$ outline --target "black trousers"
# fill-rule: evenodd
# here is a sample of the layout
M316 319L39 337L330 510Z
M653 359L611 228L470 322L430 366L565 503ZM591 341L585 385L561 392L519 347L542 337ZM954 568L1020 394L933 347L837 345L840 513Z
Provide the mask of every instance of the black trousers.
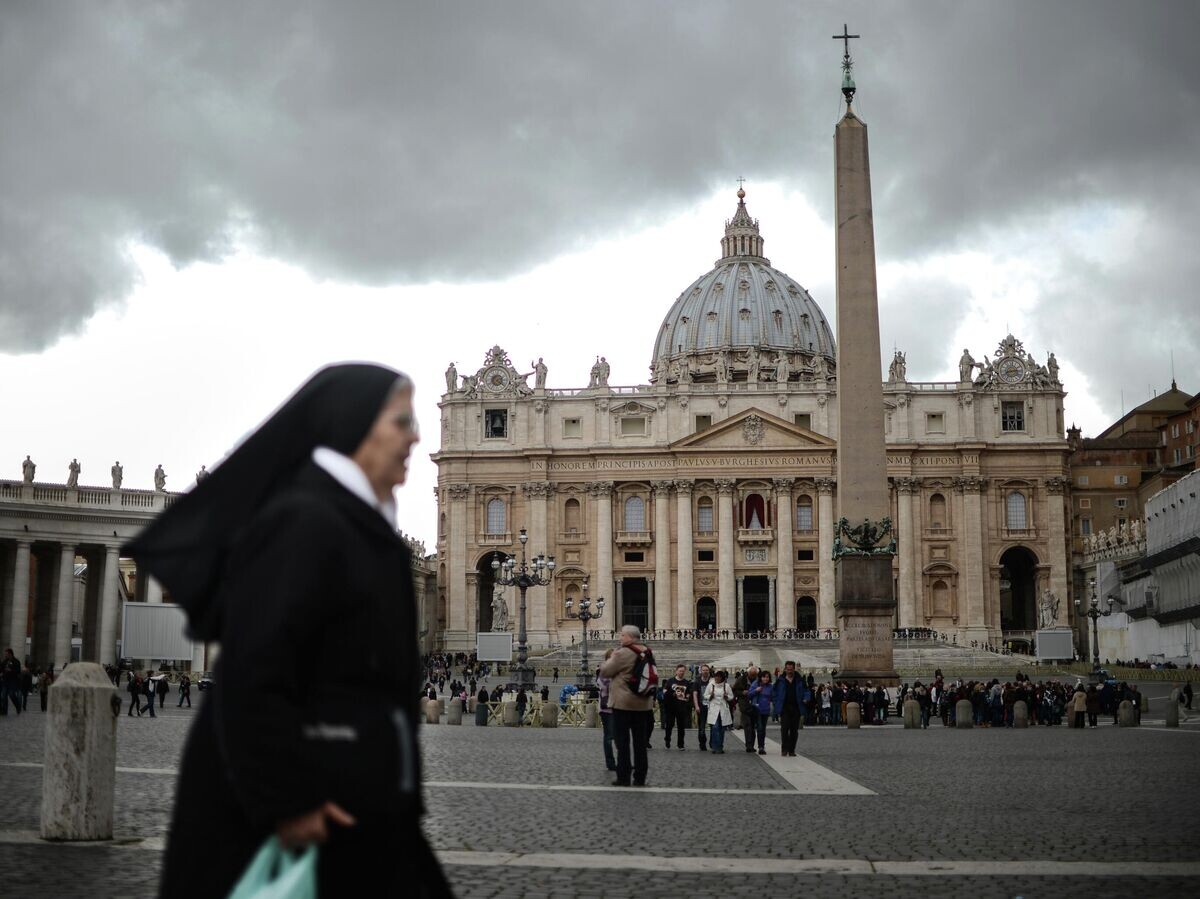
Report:
M751 709L742 713L742 728L746 752L753 752L756 738L756 729L757 711Z
M684 732L687 728L690 715L690 708L679 710L669 703L663 706L663 725L665 744L670 749L672 729L677 732L677 746L684 747Z
M707 716L708 708L706 705L702 705L696 714L699 750L703 751L707 751Z
M799 724L801 713L799 707L787 705L781 711L780 718L782 751L786 754L795 752L798 739Z
M617 781L624 784L631 782L641 784L645 782L648 769L647 743L653 720L651 714L644 711L614 709L612 714L617 756Z

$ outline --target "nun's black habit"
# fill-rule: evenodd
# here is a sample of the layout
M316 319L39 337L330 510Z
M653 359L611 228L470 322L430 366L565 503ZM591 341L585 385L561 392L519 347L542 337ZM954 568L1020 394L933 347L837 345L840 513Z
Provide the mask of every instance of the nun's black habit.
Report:
M350 456L368 433L400 375L393 370L370 365L340 365L321 370L187 496L182 497L126 549L186 609L194 638L221 642L213 688L189 734L182 763L161 888L164 897L225 897L263 840L282 822L335 801L358 820L354 828L329 824L330 839L319 852L319 895L449 896L441 871L418 828L422 808L417 736L420 671L410 560L406 546L381 515L310 460L319 445Z

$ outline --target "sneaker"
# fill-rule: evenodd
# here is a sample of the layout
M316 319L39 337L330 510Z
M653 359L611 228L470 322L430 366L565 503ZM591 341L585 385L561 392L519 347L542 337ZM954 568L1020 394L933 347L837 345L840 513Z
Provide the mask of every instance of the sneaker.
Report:
M678 749L680 751L685 751L685 747L683 746L679 746Z
M766 755L766 751L765 748L761 748L759 749L758 750L758 754L761 755Z

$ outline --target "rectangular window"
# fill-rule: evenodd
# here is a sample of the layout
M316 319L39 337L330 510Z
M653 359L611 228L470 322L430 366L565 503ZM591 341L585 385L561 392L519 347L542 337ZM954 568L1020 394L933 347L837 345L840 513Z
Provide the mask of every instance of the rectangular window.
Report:
M713 525L713 507L710 504L706 505L702 505L698 508L697 523L697 530L702 533L710 533L714 530Z
M937 413L926 413L926 433L933 434L945 434L945 418L944 413L939 412Z
M1025 430L1024 411L1024 401L1004 401L1002 405L1002 431L1007 432L1017 432Z
M1194 456L1194 445L1189 443L1186 447L1186 452L1185 454L1187 459L1192 459Z
M712 426L712 416L709 414L701 415L699 414L695 416L695 431L700 432Z
M485 431L484 435L486 439L505 438L507 435L507 410L501 409L489 409L484 412Z
M564 438L582 438L582 427L580 418L570 418L563 420L562 434Z
M1127 498L1117 498L1114 502L1116 508L1121 509L1127 508L1128 502Z
M636 563L644 562L644 552L624 552L624 561L627 563L631 563L638 562Z
M1173 451L1173 460L1174 464L1179 464L1182 460L1182 452L1181 448L1177 447Z
M1088 498L1081 498L1079 501L1079 509L1091 509L1091 500Z
M1190 434L1194 433L1195 429L1195 420L1189 419L1186 423L1186 433Z
M810 413L796 413L794 416L794 424L799 427L810 430L812 426L811 418L812 418Z
M813 530L813 508L811 504L798 504L797 510L796 530L807 532Z
M620 418L620 432L621 436L644 436L646 433L646 418L641 416L630 416Z
M1128 476L1124 475L1116 475L1114 478L1114 484L1120 486L1127 485L1129 481Z
M814 550L810 549L801 549L797 551L797 561L810 561L814 560Z
M698 550L697 555L697 560L700 562L714 562L714 550Z
M1076 477L1076 484L1080 486L1087 486L1089 483L1089 476L1085 475L1081 475Z
M1179 424L1178 423L1171 425L1171 435L1172 439L1177 439L1180 435Z
M1089 518L1080 518L1080 531L1082 535L1092 535L1092 520Z

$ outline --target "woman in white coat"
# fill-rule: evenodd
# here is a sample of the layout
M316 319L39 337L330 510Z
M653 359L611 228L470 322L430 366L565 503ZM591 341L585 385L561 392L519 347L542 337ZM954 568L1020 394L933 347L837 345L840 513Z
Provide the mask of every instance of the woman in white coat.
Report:
M725 729L732 726L731 702L733 701L733 692L727 681L727 672L718 670L713 676L705 690L705 700L708 705L707 723L710 728L710 747L712 752L724 754L723 745Z

